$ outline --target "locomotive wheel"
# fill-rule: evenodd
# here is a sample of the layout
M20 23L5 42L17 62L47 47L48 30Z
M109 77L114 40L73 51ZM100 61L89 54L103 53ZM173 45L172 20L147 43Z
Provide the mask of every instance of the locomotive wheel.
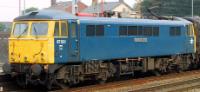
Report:
M101 73L102 78L101 78L98 80L99 84L103 84L106 83L106 82L108 78L108 72L103 72L105 73Z
M161 76L161 74L159 70L157 69L150 71L156 76Z
M98 80L99 84L105 84L107 80L104 80L100 79Z
M49 77L46 82L46 86L48 90L56 89L60 89L62 87L60 85L55 78L56 77L52 74L50 74Z
M27 80L26 75L24 74L18 74L20 75L16 76L16 80L17 84L21 87L26 88L28 83Z

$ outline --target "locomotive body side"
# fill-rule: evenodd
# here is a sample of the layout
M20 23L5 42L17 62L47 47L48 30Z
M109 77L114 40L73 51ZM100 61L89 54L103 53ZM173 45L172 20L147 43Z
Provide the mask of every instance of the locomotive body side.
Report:
M169 56L173 55L182 54L195 53L195 36L192 34L194 33L192 29L187 30L190 25L191 27L191 23L184 23L177 21L168 21L156 20L158 21L153 20L139 19L140 20L135 19L131 20L123 19L105 19L101 18L103 19L86 19L80 20L81 22L80 27L80 55L81 61L100 60L108 60L126 58L149 57L156 57ZM171 30L176 31L180 33L170 33ZM121 30L120 29L120 27L127 27L127 29ZM120 31L126 31L128 33L120 33ZM90 33L93 32L89 30L94 30L94 32L100 32L98 33ZM173 28L177 28L177 30L173 30ZM99 28L102 26L104 28Z

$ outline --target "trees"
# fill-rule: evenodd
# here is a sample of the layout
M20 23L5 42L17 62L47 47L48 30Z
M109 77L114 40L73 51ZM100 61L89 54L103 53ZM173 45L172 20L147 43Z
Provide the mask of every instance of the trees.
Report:
M134 12L135 11L140 14L141 14L141 2L143 1L139 0L136 0L136 2L133 7L134 8Z
M0 23L0 31L4 31L6 27L5 26L3 23Z
M143 0L143 2L141 4L142 7L141 8L142 14L145 16L149 16L149 13L147 11L148 8L154 7L155 8L150 9L154 12L159 15L164 16L181 16L179 17L191 16L191 12L192 8L191 3L192 5L192 0ZM200 10L199 12L200 6L199 8L200 0L194 0L194 15L200 15Z

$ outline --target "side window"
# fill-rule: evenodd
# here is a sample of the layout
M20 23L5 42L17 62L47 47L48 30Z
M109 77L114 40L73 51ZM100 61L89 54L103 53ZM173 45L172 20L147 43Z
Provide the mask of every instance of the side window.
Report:
M176 34L174 30L175 30L175 27L171 27L170 30L170 36L175 36L175 34Z
M181 28L180 27L176 27L176 35L179 36L181 35Z
M87 25L86 28L86 36L104 36L104 25Z
M138 26L138 35L143 35L143 26Z
M159 27L153 27L153 36L159 36L159 31L160 31Z
M66 23L62 23L61 26L61 36L66 36L64 37L68 36L68 32L67 25Z
M76 36L76 24L74 23L72 23L71 28L71 32L72 38L75 38Z
M103 36L104 34L104 25L97 25L96 28L96 36Z
M128 35L138 35L137 32L137 26L128 26Z
M180 36L181 34L181 28L179 27L170 27L170 36Z
M159 36L160 29L158 28L160 27L154 27L150 26L144 27L146 26L127 26L129 27L125 26L120 26L119 29L119 35L122 36L128 36L126 35L131 36Z
M93 25L90 25L86 26L86 36L95 36L95 26Z
M128 30L127 26L120 26L119 29L119 35L122 36L127 36L128 32Z
M176 35L180 36L181 34L181 28L179 27L176 28L177 32L176 30Z
M142 35L148 36L152 36L152 27L144 27L143 33L145 33Z
M56 22L55 25L54 32L54 36L59 36L59 28L60 30L59 22Z

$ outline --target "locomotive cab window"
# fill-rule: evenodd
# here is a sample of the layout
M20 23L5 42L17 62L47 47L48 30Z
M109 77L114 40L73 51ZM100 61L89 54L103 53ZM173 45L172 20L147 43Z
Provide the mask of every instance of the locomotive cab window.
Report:
M28 23L16 23L14 28L13 33L14 36L27 35L28 31Z
M61 25L61 36L68 37L67 24L64 22L62 22Z
M77 24L73 23L71 25L71 34L72 38L75 38L76 36L76 25Z
M59 31L60 29L59 22L57 22L55 23L54 32L54 36L59 36Z
M68 37L68 27L66 22L62 21L58 22L55 22L54 31L54 36L56 36L59 37L57 36L62 37Z
M41 35L47 35L48 31L48 23L44 22L34 22L36 23L32 23L31 31L31 35L36 35L34 36Z

